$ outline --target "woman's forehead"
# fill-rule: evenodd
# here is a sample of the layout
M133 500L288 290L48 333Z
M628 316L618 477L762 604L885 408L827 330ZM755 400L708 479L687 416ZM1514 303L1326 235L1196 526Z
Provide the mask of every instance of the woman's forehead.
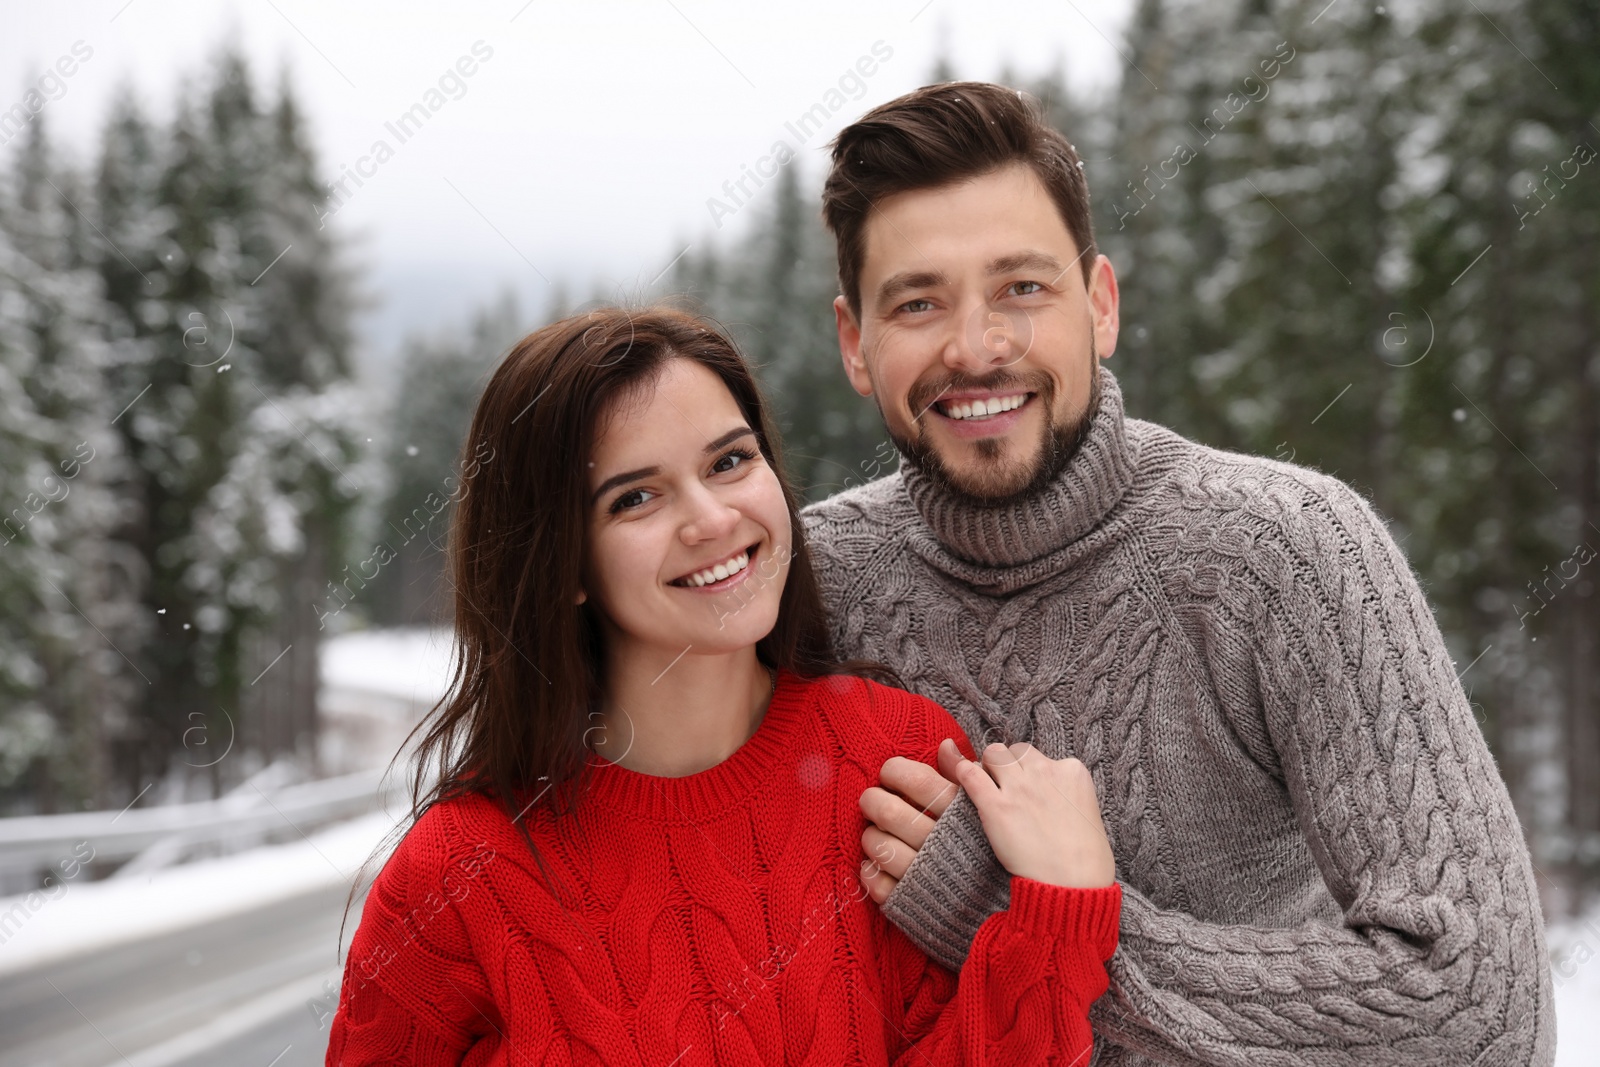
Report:
M666 362L657 374L614 398L599 420L591 456L591 476L597 481L608 476L605 467L621 469L662 464L681 454L698 456L704 446L747 420L722 378L698 361L679 357Z

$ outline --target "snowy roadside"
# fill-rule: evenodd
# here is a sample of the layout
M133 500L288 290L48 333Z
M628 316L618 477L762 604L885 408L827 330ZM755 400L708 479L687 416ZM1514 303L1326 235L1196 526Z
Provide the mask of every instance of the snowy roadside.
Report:
M236 914L317 889L351 884L360 865L372 854L402 812L392 815L381 811L325 828L291 844L263 846L243 853L155 870L143 877L92 882L58 883L54 897L42 890L0 899L0 975L14 973L47 962ZM381 856L366 872L369 879L381 865Z
M402 813L401 802L394 800L392 816L379 812L322 828L295 842L250 849L233 855L162 867L143 874L92 882L72 875L52 881L48 888L0 897L0 974L10 974L45 962L246 911L308 891L348 883ZM321 673L328 730L342 742L345 770L386 765L420 709L430 706L447 687L452 635L447 631L415 629L353 632L330 638L323 647Z

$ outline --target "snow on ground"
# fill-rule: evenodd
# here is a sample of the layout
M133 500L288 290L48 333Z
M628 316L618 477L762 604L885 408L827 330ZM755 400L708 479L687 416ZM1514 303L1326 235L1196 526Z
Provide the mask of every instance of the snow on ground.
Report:
M1600 1060L1600 996L1600 906L1596 906L1583 917L1554 924L1548 932L1555 987L1558 1047L1555 1067L1590 1067Z
M445 691L449 680L453 635L451 630L409 629L353 631L325 641L321 651L321 676L324 687L378 692L429 705Z
M0 974L12 973L44 962L244 912L315 889L351 884L358 868L374 851L402 813L397 809L393 816L380 811L320 830L295 843L266 846L237 854L153 871L146 876L91 882L67 881L48 891L0 898L0 923L8 935L0 946ZM382 864L379 856L366 872L368 880Z

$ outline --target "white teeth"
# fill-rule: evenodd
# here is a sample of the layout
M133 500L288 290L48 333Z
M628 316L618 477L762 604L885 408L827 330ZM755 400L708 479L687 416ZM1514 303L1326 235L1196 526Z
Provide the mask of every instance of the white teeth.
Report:
M738 573L748 566L749 558L747 552L742 552L730 559L713 567L697 572L685 579L685 584L696 588L716 582Z
M969 402L952 402L946 406L945 411L948 417L955 419L964 419L991 415L1018 408L1026 399L1026 393L1011 396L982 398Z

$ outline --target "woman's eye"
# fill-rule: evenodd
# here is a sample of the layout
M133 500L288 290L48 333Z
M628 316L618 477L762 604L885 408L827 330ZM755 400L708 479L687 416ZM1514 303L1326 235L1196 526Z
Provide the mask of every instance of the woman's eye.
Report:
M610 512L613 514L642 505L648 498L648 491L641 489L634 489L618 496L611 505Z
M717 460L712 469L713 473L725 473L735 469L754 458L754 453L743 449L736 449L724 455Z

